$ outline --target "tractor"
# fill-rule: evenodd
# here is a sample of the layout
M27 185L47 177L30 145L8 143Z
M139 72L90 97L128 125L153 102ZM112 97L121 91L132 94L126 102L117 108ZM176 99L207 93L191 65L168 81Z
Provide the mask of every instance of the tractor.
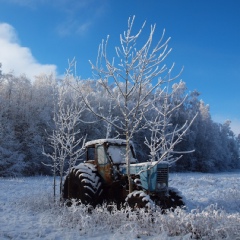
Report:
M91 141L85 143L86 155L86 160L78 165L70 169L63 182L62 198L70 203L73 199L83 204L95 206L104 202L109 203L116 203L118 207L128 204L132 208L150 208L153 206L158 206L164 209L183 207L184 203L182 196L176 189L169 188L168 184L169 172L169 165L167 161L155 162L147 162L139 163L136 158L135 151L131 141L129 155L130 164L129 169L131 180L128 179L126 159L126 140L118 139L100 139ZM132 191L129 193L129 183L132 184Z

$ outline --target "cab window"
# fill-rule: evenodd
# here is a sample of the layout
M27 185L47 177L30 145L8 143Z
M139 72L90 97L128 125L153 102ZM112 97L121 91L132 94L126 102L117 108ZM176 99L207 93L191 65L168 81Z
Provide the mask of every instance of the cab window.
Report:
M107 157L105 153L104 147L101 145L102 146L97 146L97 150L98 164L104 165L108 163L108 161Z

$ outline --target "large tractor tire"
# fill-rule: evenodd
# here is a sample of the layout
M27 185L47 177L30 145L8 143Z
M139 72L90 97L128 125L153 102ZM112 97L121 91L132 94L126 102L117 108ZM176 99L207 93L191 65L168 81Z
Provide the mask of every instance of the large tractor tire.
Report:
M63 186L62 196L64 200L68 200L68 203L74 200L83 204L95 206L101 203L102 189L102 184L101 179L98 173L96 168L93 164L87 163L81 163L75 167L72 168L69 173L65 178L65 180Z
M127 202L127 203L132 209L141 208L151 209L152 208L154 204L152 200L151 200L149 195L147 195L144 191L140 190L136 190L129 194L128 195L125 201Z
M169 188L168 193L168 195L166 197L166 207L169 209L174 209L178 207L179 207L183 208L185 205L182 194L177 189L173 188Z

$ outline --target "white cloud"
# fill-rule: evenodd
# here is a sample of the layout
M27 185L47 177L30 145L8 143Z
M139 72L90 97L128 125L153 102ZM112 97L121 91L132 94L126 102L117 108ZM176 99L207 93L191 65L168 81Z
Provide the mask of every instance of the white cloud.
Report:
M91 20L87 20L83 22L82 22L75 20L69 20L67 21L62 23L58 25L57 30L58 34L63 37L73 34L77 34L83 36L88 31L92 24L93 24Z
M93 0L50 0L52 1L46 0L2 0L9 4L16 5L30 9L35 10L40 10L41 6L50 7L59 13L63 14L63 17L56 27L56 30L59 35L63 37L73 34L81 35L81 36L85 35L88 31L98 20L100 18L105 15L108 8L109 0L100 0L102 1Z
M22 47L19 42L15 29L10 25L6 23L0 23L0 62L2 65L2 72L7 73L13 71L15 75L19 75L24 74L30 79L34 79L34 76L44 73L47 74L56 73L56 66L48 64L42 64L37 61L32 54L30 49L26 47Z
M60 11L65 13L65 18L59 23L57 27L57 31L60 36L65 36L73 34L84 36L101 17L105 15L108 7L108 0L103 0L99 2L95 0L83 0L79 1L73 0L60 0L57 4L53 2L52 3L55 7L59 9Z

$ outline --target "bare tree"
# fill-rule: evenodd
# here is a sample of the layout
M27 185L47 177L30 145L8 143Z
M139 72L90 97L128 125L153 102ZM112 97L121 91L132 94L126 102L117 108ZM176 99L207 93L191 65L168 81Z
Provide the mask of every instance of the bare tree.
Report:
M53 163L51 166L53 168L54 182L54 199L56 193L55 189L56 181L56 174L59 173L60 177L60 194L62 191L63 177L65 173L65 168L67 171L76 164L76 162L80 160L84 152L85 136L78 137L80 136L80 130L79 125L81 122L81 115L85 109L85 105L81 103L81 99L71 93L71 95L68 87L68 83L70 75L68 71L65 77L66 82L61 83L54 92L55 99L54 110L54 115L53 120L55 128L49 138L52 149L52 153L46 153L43 149L43 154L51 159Z
M166 91L162 90L156 91L154 100L152 103L153 119L146 119L146 126L151 133L150 139L145 138L145 142L144 142L150 151L150 161L154 162L153 166L161 161L167 161L171 165L180 159L184 153L190 153L195 150L185 151L176 151L175 149L176 145L182 141L184 136L192 124L197 115L197 114L191 119L186 121L181 125L177 125L173 126L172 121L172 117L175 112L180 110L180 108L185 102L187 98L187 94L183 99L175 99L175 93L178 91L179 83L176 88L175 87L170 94L167 86Z
M103 113L92 106L89 97L85 96L81 88L76 89L81 93L86 106L89 110L101 119L113 126L125 135L126 139L126 157L127 171L129 182L129 191L132 192L132 185L130 175L130 161L129 157L130 147L129 143L133 136L141 127L146 112L151 108L152 100L152 94L161 86L176 79L180 73L173 78L169 78L170 74L173 70L174 64L169 68L163 62L172 50L167 48L170 38L164 40L165 30L158 42L153 47L153 36L155 31L156 25L151 26L149 35L145 43L137 50L137 43L144 28L145 22L136 34L132 34L134 21L135 17L128 19L128 30L122 35L120 35L120 47L115 47L116 57L110 60L107 54L107 49L109 37L100 44L96 64L90 63L94 72L94 76L104 89L109 99L119 110L119 121L113 121Z
M112 112L113 108L112 106L112 102L110 100L109 106L107 120L109 120L105 123L107 123L106 130L107 130L106 133L106 138L107 140L110 136L112 129L112 123L114 123L118 121L119 121L119 120L118 116L114 117L113 116ZM116 138L121 134L117 133L118 134L114 137Z

